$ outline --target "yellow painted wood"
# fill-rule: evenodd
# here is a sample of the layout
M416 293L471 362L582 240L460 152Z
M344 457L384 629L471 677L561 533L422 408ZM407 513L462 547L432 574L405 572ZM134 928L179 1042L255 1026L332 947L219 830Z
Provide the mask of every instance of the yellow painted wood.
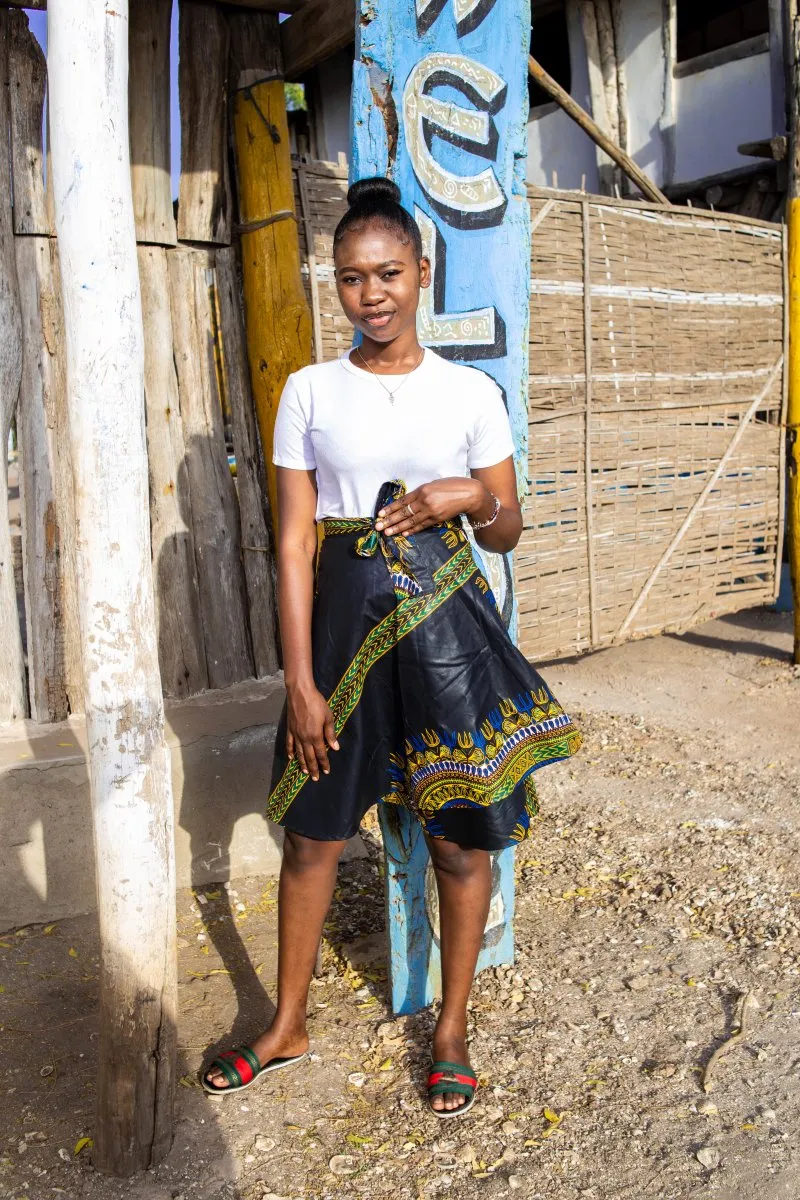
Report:
M787 533L794 606L794 663L800 663L800 279L800 198L792 198L788 204L789 271L789 378L787 424Z
M302 283L283 80L276 79L240 89L234 96L233 125L239 192L243 279L248 355L254 400L264 451L273 521L277 514L275 470L271 462L274 427L280 395L289 374L311 362L312 322Z

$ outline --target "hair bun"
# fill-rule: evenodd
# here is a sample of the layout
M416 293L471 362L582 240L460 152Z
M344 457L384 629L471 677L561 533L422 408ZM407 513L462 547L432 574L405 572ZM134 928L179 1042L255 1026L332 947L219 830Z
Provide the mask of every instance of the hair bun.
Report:
M401 204L401 191L395 182L385 177L372 177L357 181L349 189L347 195L348 206L352 209L384 204L388 203Z

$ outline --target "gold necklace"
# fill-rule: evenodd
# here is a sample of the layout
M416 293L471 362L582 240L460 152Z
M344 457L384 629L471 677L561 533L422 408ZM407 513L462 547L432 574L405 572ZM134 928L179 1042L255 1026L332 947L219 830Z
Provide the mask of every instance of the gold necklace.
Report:
M370 365L361 352L360 347L356 347L356 352L364 365L372 374L389 397L391 405L394 405L394 398L396 394L414 371L419 367L423 360L425 352L424 347L421 348L420 355L417 361L411 369L394 389L387 387L380 377Z

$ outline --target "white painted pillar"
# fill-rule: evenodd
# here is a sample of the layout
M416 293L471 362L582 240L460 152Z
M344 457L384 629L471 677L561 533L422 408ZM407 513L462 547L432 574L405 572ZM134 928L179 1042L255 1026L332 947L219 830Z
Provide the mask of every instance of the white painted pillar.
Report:
M124 1175L148 1167L164 1156L171 1144L175 1057L175 897L172 795L156 644L150 544L143 380L143 335L128 148L128 0L50 0L48 7L49 103L56 230L60 254L66 348L69 430L75 485L76 547L80 625L102 946L99 1069L93 1162L100 1170Z

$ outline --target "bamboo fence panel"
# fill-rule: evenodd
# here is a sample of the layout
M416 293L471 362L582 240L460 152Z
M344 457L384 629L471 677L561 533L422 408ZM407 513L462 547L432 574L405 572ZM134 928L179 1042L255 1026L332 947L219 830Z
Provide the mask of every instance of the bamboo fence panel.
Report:
M530 499L514 564L521 648L531 658L542 659L612 644L615 640L688 627L710 617L775 599L781 547L785 319L785 252L782 228L737 217L529 188L533 224L530 359Z

